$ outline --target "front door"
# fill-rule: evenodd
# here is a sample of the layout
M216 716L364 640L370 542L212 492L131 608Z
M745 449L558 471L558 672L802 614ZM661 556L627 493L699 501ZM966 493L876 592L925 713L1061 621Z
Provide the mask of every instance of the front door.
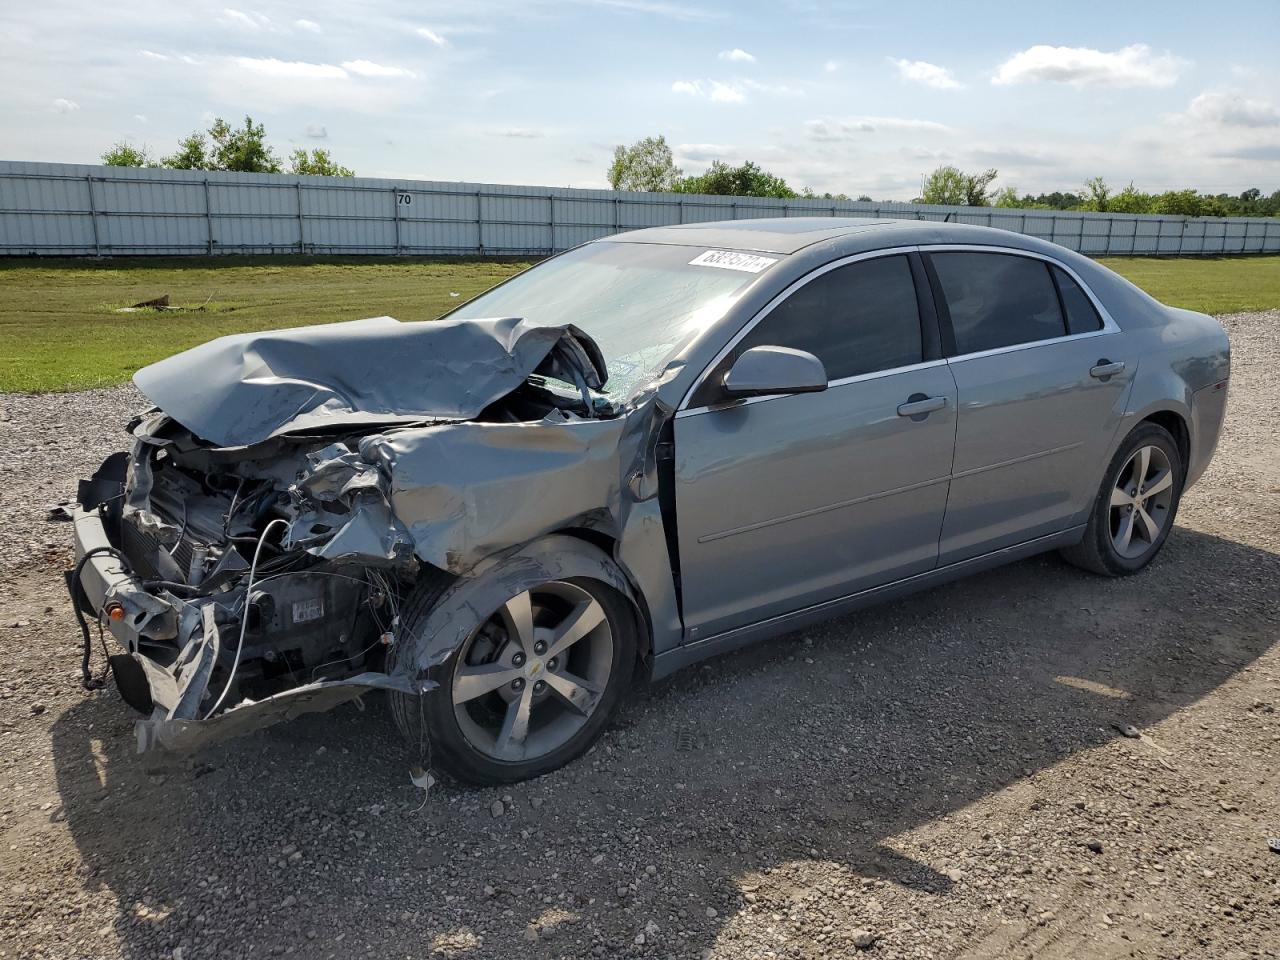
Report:
M912 269L905 254L849 262L812 274L750 329L678 415L674 426L676 506L686 638L694 641L934 568L946 502L956 426L956 387L947 363L927 356ZM779 396L717 407L719 379L741 351L765 344L805 349L822 359L831 382L826 392Z

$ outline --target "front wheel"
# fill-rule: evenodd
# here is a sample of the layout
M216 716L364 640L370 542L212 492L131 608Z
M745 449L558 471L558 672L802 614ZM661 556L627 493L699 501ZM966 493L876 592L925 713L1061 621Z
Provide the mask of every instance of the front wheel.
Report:
M419 730L404 729L417 698L407 698L396 712L404 733L429 739L432 763L459 779L481 785L527 780L558 768L584 753L598 738L617 709L630 680L636 654L635 621L624 598L602 582L582 577L547 581L515 593L493 611L432 675L438 686L422 696ZM416 625L411 611L406 626L411 633ZM421 618L429 614L429 604L420 604Z
M1173 527L1185 476L1185 468L1176 442L1164 427L1145 421L1128 436L1109 465L1089 518L1085 534L1080 544L1061 550L1063 557L1075 565L1102 575L1123 576L1138 572L1155 558Z

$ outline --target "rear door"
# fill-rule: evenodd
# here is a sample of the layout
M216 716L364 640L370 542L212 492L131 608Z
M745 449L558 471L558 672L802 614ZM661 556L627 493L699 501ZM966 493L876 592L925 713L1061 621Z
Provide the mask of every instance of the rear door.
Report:
M901 253L838 264L810 275L777 300L714 366L675 421L676 493L684 618L690 640L697 640L930 569L935 565L955 435L956 387L939 349L932 300L922 264ZM813 352L826 366L830 385L825 392L761 398L727 405L718 385L735 358L744 350L764 344L791 347ZM922 328L921 301L929 311Z
M940 566L1063 530L1082 520L1100 484L1104 458L1119 424L1136 363L1115 323L1106 320L1075 275L1046 259L1013 252L942 250L927 253L951 369L958 387L959 407L953 476L940 545Z

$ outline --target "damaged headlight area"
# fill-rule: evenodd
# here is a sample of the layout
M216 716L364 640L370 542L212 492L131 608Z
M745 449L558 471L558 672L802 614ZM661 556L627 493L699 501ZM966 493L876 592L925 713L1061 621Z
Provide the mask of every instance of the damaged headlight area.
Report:
M623 490L653 485L636 479L662 408L648 401L641 421L600 391L608 375L597 345L574 327L536 327L517 318L403 324L385 317L344 324L224 337L140 370L134 380L156 407L130 424L132 450L109 458L81 488L74 519L77 566L67 579L84 634L86 686L92 618L125 648L110 660L120 692L146 716L138 725L139 746L187 749L350 700L374 688L415 696L434 688L429 672L452 654L460 641L411 636L399 612L414 590L460 582L492 558L555 531L578 527L617 535L625 509ZM476 623L457 624L467 633L493 612L469 610Z
M360 457L358 437L345 441L282 437L249 448L211 448L161 412L153 412L133 424L133 454L109 459L93 479L82 484L76 520L81 566L72 594L83 610L101 619L128 651L111 659L122 695L148 717L138 725L139 747L191 748L306 712L325 709L375 688L423 693L425 681L387 671L388 653L398 641L400 603L420 572L410 537L388 507L388 477Z

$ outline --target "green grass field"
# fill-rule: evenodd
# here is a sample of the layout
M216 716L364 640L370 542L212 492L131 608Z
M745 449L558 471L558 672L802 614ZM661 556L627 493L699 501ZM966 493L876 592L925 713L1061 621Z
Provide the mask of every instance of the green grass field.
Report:
M1165 304L1212 314L1222 314L1280 308L1280 256L1254 256L1248 257L1198 258L1100 258L1099 262L1125 277Z
M457 304L520 270L527 265L495 261L416 262L407 259L224 258L158 259L0 261L0 391L72 390L124 382L140 367L207 340L225 334L385 315L404 320L434 319ZM184 311L115 312L121 307L165 295Z
M41 260L0 260L0 391L60 391L125 382L137 368L214 337L230 333L350 319L387 314L403 320L430 319L523 268L526 264L494 261L424 261L359 258L226 258L211 259ZM1280 308L1280 257L1164 260L1115 258L1102 261L1166 303L1211 313ZM166 294L182 311L117 313L119 308Z

